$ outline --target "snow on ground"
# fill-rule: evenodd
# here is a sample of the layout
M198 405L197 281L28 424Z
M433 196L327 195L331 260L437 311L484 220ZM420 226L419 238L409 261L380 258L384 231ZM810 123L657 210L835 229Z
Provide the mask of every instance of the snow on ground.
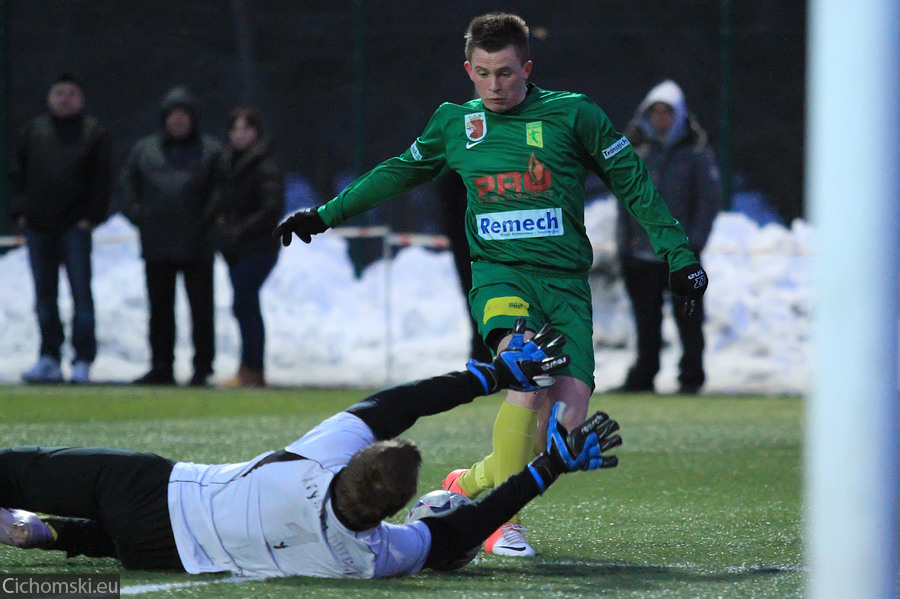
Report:
M469 335L467 309L450 254L412 246L398 250L390 264L375 262L356 279L343 237L327 232L306 246L298 241L282 251L277 266L263 287L262 300L267 336L267 378L275 385L376 387L462 368L467 358ZM811 259L812 229L798 220L789 229L772 223L763 227L739 213L721 213L702 259L712 282L706 297L706 349L707 393L801 394L807 387L810 319L812 303ZM136 231L122 216L116 214L94 232L93 287L97 322L98 354L91 375L97 381L127 381L142 375L149 366L146 290ZM615 201L599 200L588 205L585 222L595 246L594 307L597 391L620 385L633 357L634 335L628 300L620 280L613 276ZM25 248L17 248L0 258L0 383L15 383L36 358L39 346L32 282ZM216 338L215 383L232 377L239 359L240 339L230 308L232 294L226 266L218 257L215 266ZM177 296L176 378L184 382L191 374L190 316L181 284ZM667 313L663 330L667 343L656 384L659 392L675 391L680 348L673 319ZM67 329L73 307L65 276L61 277L60 308ZM68 373L72 348L64 346L64 372Z

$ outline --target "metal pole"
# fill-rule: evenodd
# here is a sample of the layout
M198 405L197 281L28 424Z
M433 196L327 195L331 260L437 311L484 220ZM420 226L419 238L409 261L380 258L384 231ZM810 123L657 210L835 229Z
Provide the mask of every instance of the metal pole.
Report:
M351 164L355 178L367 170L365 160L365 92L366 56L365 40L366 36L366 21L365 0L353 0L353 7L352 92L352 112L351 117L352 131ZM361 275L364 265L368 260L370 251L374 248L367 240L349 240L348 251L357 276ZM371 223L372 213L365 217L367 222Z
M10 63L9 57L11 29L10 22L10 0L0 0L0 234L11 231L11 224L8 217L11 198L11 191L7 175L10 165L10 152L12 148L11 108ZM8 248L0 246L0 255Z
M386 386L393 385L393 362L392 321L392 307L391 290L392 278L391 274L392 254L392 242L390 229L385 234L383 238L384 286L384 295L385 305L384 309L385 317L385 358Z
M720 0L720 29L719 34L720 42L719 63L720 87L719 150L718 154L721 180L721 194L720 205L723 210L730 210L732 203L732 189L733 185L732 162L732 125L731 121L732 89L732 77L731 64L733 37L731 18L731 0Z
M353 73L353 130L354 134L353 157L353 166L356 177L364 171L365 164L364 157L365 135L365 84L366 62L365 31L366 21L365 8L365 0L354 0Z
M255 74L251 31L248 11L245 0L232 0L231 4L235 38L238 55L238 71L240 78L240 104L244 106L255 105L257 99Z
M807 205L811 207L818 242L816 252L816 306L813 330L812 393L806 406L805 497L807 512L808 598L892 599L898 596L898 437L898 268L900 264L900 103L900 5L894 0L860 0L850 3L831 0L810 1L807 157ZM849 49L847 40L865 40Z

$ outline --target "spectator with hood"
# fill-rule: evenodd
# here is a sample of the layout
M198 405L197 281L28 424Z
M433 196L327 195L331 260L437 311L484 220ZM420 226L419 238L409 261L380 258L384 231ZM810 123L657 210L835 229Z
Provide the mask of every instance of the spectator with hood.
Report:
M680 222L687 235L691 250L699 257L707 241L720 204L720 185L718 168L705 131L688 109L682 89L673 80L666 80L654 87L641 103L625 133L648 167L653 180L673 216ZM617 227L617 238L623 278L631 302L637 330L637 357L618 392L655 392L654 379L660 368L662 313L665 293L670 292L667 264L656 256L647 235L634 218L620 209ZM682 345L682 356L679 363L679 393L697 394L705 381L703 362L703 297L696 299L695 313L691 319L679 310L672 310Z
M85 97L80 83L69 74L60 74L50 87L47 98L48 113L37 117L25 126L12 157L11 175L12 183L11 215L25 235L35 290L35 308L41 336L40 353L37 363L22 375L27 383L49 383L62 381L61 352L64 336L58 305L60 266L65 266L73 301L72 342L74 352L71 377L73 383L89 383L89 372L96 355L95 319L91 283L92 230L106 218L110 199L110 144L108 132L96 119L85 112Z
M205 386L213 371L214 343L213 249L207 215L212 189L213 168L221 150L221 144L214 138L201 132L199 103L185 86L171 88L160 104L160 131L143 137L133 147L121 172L120 181L125 197L125 215L139 228L149 304L149 338L152 360L151 369L134 384L159 385L174 385L175 305L177 275L181 272L192 317L192 337L194 348L192 386Z

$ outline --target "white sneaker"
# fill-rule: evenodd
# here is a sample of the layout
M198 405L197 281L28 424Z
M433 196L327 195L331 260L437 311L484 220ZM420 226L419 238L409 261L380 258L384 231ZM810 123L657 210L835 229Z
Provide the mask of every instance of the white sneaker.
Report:
M86 384L90 382L90 370L91 364L85 361L76 361L73 365L72 374L70 380L71 383L78 384Z
M534 556L536 551L529 545L524 536L527 532L527 528L515 522L508 522L499 528L485 541L484 547L485 553L492 553L497 555L512 556Z
M53 383L62 381L63 377L59 361L48 355L42 355L34 366L26 372L22 374L22 378L25 382L32 383Z

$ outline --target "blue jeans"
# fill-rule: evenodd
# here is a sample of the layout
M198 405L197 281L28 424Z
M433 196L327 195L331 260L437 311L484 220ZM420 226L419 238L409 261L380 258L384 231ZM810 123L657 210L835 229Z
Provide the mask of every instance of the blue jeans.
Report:
M277 262L278 252L260 251L227 263L233 288L233 304L232 311L238 322L242 343L241 363L254 370L262 371L264 363L265 332L259 297L261 287Z
M74 313L72 321L72 343L75 355L74 361L93 362L96 356L95 318L91 287L91 265L92 233L76 226L61 234L43 233L31 230L25 232L29 253L29 259L35 287L35 308L41 334L40 354L60 359L64 334L58 307L59 277L60 265L65 266L74 304Z

